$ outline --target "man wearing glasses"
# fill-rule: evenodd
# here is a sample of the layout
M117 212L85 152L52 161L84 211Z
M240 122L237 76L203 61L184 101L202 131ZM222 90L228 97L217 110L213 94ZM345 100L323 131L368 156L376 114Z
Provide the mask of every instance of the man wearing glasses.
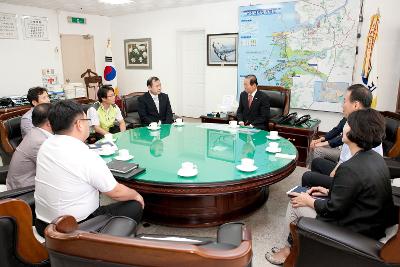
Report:
M55 135L46 140L42 145L38 154L35 181L35 200L36 218L35 225L39 234L43 236L44 230L49 223L59 216L66 215L74 216L79 223L102 214L107 214L115 216L127 216L139 223L141 219L144 201L141 195L136 191L117 182L108 168L104 160L94 152L90 150L84 142L89 137L89 122L81 105L71 100L58 101L49 112L49 120ZM99 191L117 202L103 206L99 206Z
M91 121L91 126L93 126L94 130L99 137L101 137L108 133L114 133L120 131L122 132L126 130L126 125L123 119L120 108L115 104L115 95L114 91L112 87L108 85L103 85L105 86L100 87L97 93L98 98L98 102L94 103L93 106L88 109L88 116Z

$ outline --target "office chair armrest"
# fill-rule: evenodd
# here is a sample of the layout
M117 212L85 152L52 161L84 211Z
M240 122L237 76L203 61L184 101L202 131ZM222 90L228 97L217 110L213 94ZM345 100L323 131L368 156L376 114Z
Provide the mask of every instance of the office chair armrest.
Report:
M299 236L302 236L299 246L300 250L302 246L301 243L310 240L320 243L320 249L325 250L330 248L334 248L374 260L382 261L379 254L383 244L375 240L354 232L348 229L315 219L303 217L299 219L297 226L297 232ZM318 251L312 252L317 256Z
M7 166L0 166L0 184L6 184L6 178L8 173L9 165L5 165Z
M5 191L0 193L0 199L12 198L16 198L22 196L22 195L26 195L32 192L34 192L35 187L33 184L32 186L24 187L22 188Z

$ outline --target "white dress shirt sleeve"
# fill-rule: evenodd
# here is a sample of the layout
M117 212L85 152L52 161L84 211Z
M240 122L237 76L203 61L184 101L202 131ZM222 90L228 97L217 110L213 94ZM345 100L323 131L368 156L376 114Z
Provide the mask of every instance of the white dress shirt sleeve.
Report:
M124 119L123 118L123 117L120 109L117 105L116 108L116 112L117 110L116 119L118 122Z
M111 172L102 158L98 155L91 151L90 152L94 154L93 155L92 159L90 160L91 164L90 164L88 169L89 173L88 178L89 176L89 181L87 181L87 182L101 192L108 192L114 189L117 184L118 184Z

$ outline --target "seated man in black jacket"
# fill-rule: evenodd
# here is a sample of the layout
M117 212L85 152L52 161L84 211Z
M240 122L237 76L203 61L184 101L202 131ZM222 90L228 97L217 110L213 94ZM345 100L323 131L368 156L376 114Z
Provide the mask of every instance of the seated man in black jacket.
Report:
M257 89L258 84L256 76L252 75L247 75L244 80L244 87L245 91L240 94L239 106L237 110L237 119L241 126L248 126L253 127L264 130L267 130L270 108L269 100L268 96Z
M385 120L379 112L372 109L364 109L353 112L349 117L343 131L343 142L349 146L352 157L338 167L330 188L314 187L303 193L291 193L291 198L286 215L286 221L283 239L289 236L289 224L300 217L310 217L344 227L356 232L377 240L385 236L385 229L396 223L395 212L392 196L389 171L382 156L371 149L381 143L385 133ZM273 249L273 253L266 253L267 260L274 264L282 264L290 252L290 247L288 242L283 249ZM317 196L326 198L314 198Z
M160 122L164 124L171 124L173 121L173 115L168 95L164 93L161 93L161 83L158 77L150 77L147 81L147 86L149 91L142 96L138 98L139 105L138 107L138 111L142 125L148 125L152 122Z

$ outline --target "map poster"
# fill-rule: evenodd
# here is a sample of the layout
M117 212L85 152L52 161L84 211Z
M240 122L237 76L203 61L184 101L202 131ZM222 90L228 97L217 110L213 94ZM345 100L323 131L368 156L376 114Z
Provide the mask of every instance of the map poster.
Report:
M243 80L245 75L252 74L257 76L259 85L265 85L282 86L291 90L291 107L294 108L340 112L346 88L351 84L356 54L358 17L360 6L360 0L310 0L240 7L239 11L238 80L238 96L243 89Z

